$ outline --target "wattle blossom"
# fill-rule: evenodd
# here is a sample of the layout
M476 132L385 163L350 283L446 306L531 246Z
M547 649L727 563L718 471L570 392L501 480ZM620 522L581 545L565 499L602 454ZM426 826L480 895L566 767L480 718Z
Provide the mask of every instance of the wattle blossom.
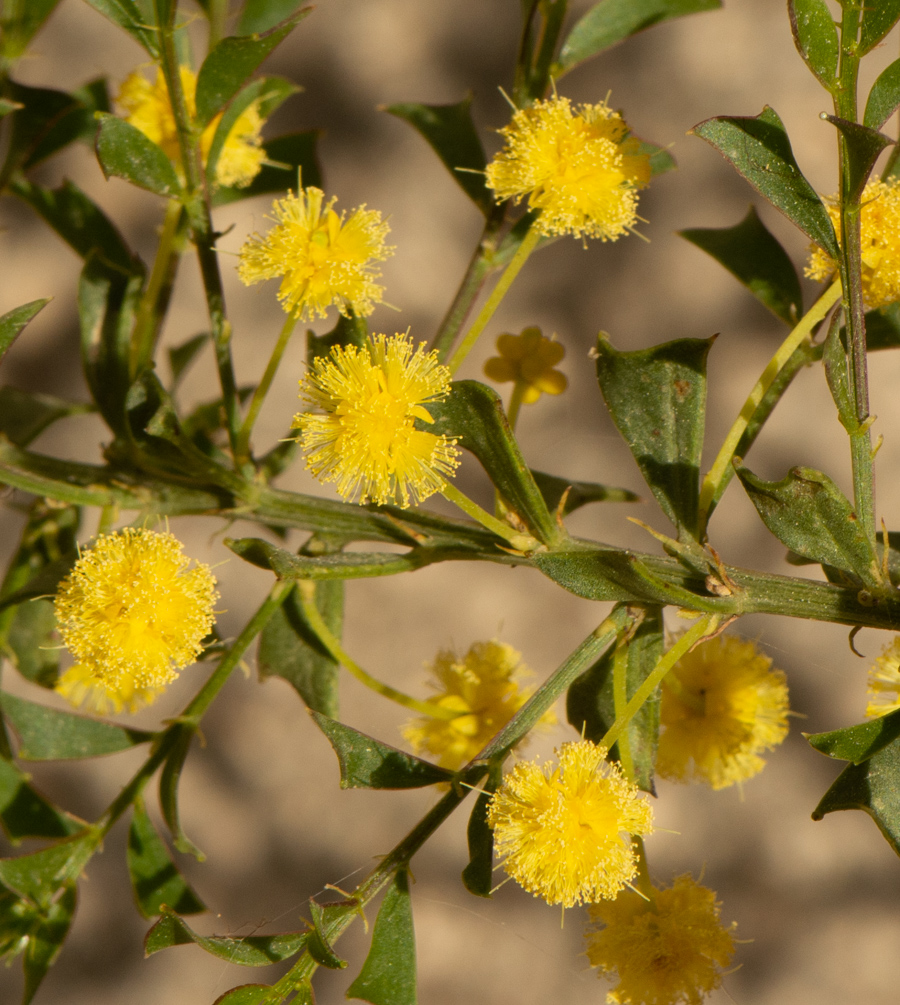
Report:
M881 716L900 709L900 636L897 636L886 646L869 672L868 685L869 702L866 709L866 716L871 718Z
M565 391L568 385L567 377L560 371L554 368L564 357L565 349L562 344L542 335L540 328L528 326L518 335L506 333L497 338L496 345L499 355L489 358L484 365L484 373L490 379L500 383L512 381L523 386L522 403L527 404L536 402L543 393L557 395Z

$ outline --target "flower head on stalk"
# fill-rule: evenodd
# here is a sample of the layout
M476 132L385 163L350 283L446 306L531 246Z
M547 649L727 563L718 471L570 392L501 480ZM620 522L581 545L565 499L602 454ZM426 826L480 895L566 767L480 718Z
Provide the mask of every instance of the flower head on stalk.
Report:
M408 507L411 501L416 504L440 489L459 464L455 440L416 428L416 421L434 423L425 405L442 399L450 392L450 372L439 362L436 353L426 351L424 342L415 347L407 335L375 335L361 348L351 345L333 347L329 358L318 357L300 384L302 399L321 411L296 415L292 426L297 429L308 468L321 483L336 481L338 493L345 499Z
M771 660L758 651L752 642L732 636L719 636L700 643L678 661L662 684L660 715L663 728L658 746L657 771L662 776L676 781L699 780L717 790L741 782L761 771L766 761L759 754L781 743L787 734L789 709L787 688L784 673L771 669Z
M862 286L865 304L870 309L879 308L900 300L900 179L893 177L885 181L871 181L866 185L861 198L860 230L861 234ZM819 245L811 245L809 263L803 272L807 277L817 281L829 281L839 276L839 266ZM838 196L825 200L826 208L836 232L840 236L840 208Z
M151 83L139 72L132 73L124 81L117 96L117 102L126 113L125 119L160 147L177 167L181 168L181 150L176 122L163 72L158 67L155 81ZM229 131L216 162L215 178L217 185L240 188L248 186L262 168L265 156L260 134L263 123L256 101L241 112ZM179 73L188 113L193 118L196 114L196 76L187 66L180 66ZM201 134L200 151L205 166L222 114L213 118Z
M214 624L215 578L204 563L190 567L190 560L183 555L183 545L171 534L142 529L129 528L101 536L81 556L60 586L55 601L55 613L62 641L78 662L60 678L56 689L75 705L85 703L96 711L130 709L152 702L185 666L194 661L202 649L201 642Z
M587 958L601 976L617 973L618 983L606 996L610 1005L697 1005L721 984L722 968L729 964L734 953L733 926L722 925L714 892L698 884L688 875L677 877L670 888L654 889L651 903L634 891L625 891L614 900L593 905L588 909L592 920L603 924L602 928L588 932Z
M324 204L324 193L318 188L308 187L273 203L275 224L264 237L255 233L240 251L239 277L247 285L283 276L278 296L285 310L300 319L325 318L327 307L335 305L344 316L368 316L382 300L383 288L374 282L381 275L371 264L389 258L395 249L384 242L390 228L378 212L362 206L352 211L347 219L333 209L336 196Z
M869 672L868 683L869 702L866 709L866 716L870 718L882 716L900 709L900 635L896 637L886 646Z
M503 859L503 867L523 888L550 903L569 907L615 897L637 873L638 865L630 835L647 835L652 829L652 810L633 784L624 779L617 765L605 761L607 751L588 740L567 743L557 750L558 768L549 763L542 768L535 762L520 762L506 776L488 805L488 822L494 833L496 851Z
M527 404L536 402L543 393L557 395L566 390L568 383L565 374L553 368L564 358L565 350L563 344L543 336L539 327L527 327L518 335L506 333L497 338L496 344L499 355L489 358L484 365L484 373L490 379L500 383L512 381L523 386L522 403Z
M521 663L521 654L508 645L493 640L474 643L461 660L452 650L441 650L430 668L440 694L431 701L441 707L459 713L457 717L448 720L424 717L412 721L403 728L403 736L417 753L427 752L437 758L439 765L452 771L458 770L478 753L492 737L510 721L530 696L530 691L520 685L532 672ZM539 721L545 725L553 725L557 718L551 709Z
M486 184L494 191L496 200L528 198L528 210L541 211L535 225L542 235L570 234L613 241L633 230L637 218L638 189L646 186L651 176L650 156L641 152L640 141L629 135L629 128L620 115L603 103L573 106L568 98L556 96L515 112L511 123L500 131L506 145L486 169Z

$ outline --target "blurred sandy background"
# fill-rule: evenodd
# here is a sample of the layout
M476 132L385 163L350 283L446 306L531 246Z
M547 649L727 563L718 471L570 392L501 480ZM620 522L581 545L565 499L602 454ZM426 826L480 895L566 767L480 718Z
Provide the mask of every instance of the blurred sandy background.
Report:
M544 471L644 490L636 467L604 411L586 352L602 328L621 349L722 332L710 360L708 448L712 453L784 332L722 269L673 233L684 227L733 225L757 198L712 149L685 132L711 114L757 114L767 102L785 119L801 168L821 192L835 188L835 146L832 129L817 118L827 99L794 51L783 0L726 0L725 9L658 26L575 71L559 90L582 102L610 96L639 135L671 147L680 169L655 181L640 201L647 243L633 237L610 246L563 240L532 259L465 372L476 377L497 333L537 323L566 344L570 392L524 411L519 432L528 461ZM793 706L802 716L763 774L738 791L712 792L660 783L656 833L648 843L652 874L660 883L688 870L719 892L724 919L738 921L738 968L711 1001L717 1005L892 1005L896 1000L900 863L863 813L835 814L814 825L809 814L839 769L808 747L799 732L836 728L862 719L867 664L850 653L842 627L755 617L740 624L789 674ZM520 5L516 0L324 0L264 67L298 81L306 90L279 112L268 134L321 126L325 186L346 208L365 202L389 216L397 254L383 268L387 299L402 310L378 309L371 326L429 339L454 290L481 225L477 213L412 129L375 109L393 101L456 102L468 90L490 151L508 114L496 85L510 83ZM196 919L201 931L236 935L299 928L306 900L329 883L350 888L434 802L434 793L340 792L334 755L291 689L278 679L259 686L252 657L246 678L237 674L208 716L182 779L182 812L187 831L209 857L179 862L214 913ZM508 883L490 902L470 897L458 879L466 860L463 811L414 860L421 1005L603 1002L605 990L583 958L582 911L560 914ZM442 565L409 576L349 584L346 645L376 676L423 695L423 665L439 648L497 636L519 649L541 680L600 621L608 609L568 595L534 572L476 565ZM190 947L141 959L145 928L131 905L121 825L91 864L70 941L37 998L44 1005L207 1005L231 986L278 976L225 965ZM4 382L86 400L76 349L76 257L16 202L0 205L0 313L36 297L55 297L4 360ZM115 88L143 57L135 44L79 0L64 0L17 73L23 83L66 88L108 72ZM821 468L849 491L849 456L819 369L802 374L749 459L754 471L776 479L797 463ZM231 259L250 230L265 228L266 200L219 210L222 255L241 382L258 380L283 318L272 285L246 290L237 283ZM268 578L230 555L220 538L254 531L208 519L172 522L191 554L219 566L223 636L234 636L266 590ZM45 184L70 176L108 209L147 261L162 210L157 199L103 178L89 150L79 148L42 169ZM47 793L86 818L98 815L138 763L140 756L120 755L81 766L34 764L33 775ZM712 541L728 562L791 573L738 486L732 486L712 525ZM880 353L874 360L871 398L885 444L879 456L879 511L894 528L900 495L897 385L898 355ZM576 534L646 549L654 545L626 516L668 529L655 504L587 508L570 520ZM348 679L342 685L343 719L393 743L405 715ZM259 444L282 436L295 409L303 341L298 336L258 427ZM177 345L207 324L195 263L186 256L165 342ZM97 460L100 424L82 417L45 435L37 448L78 459ZM352 966L315 978L319 1005L340 1002L366 951L361 924L338 946ZM194 670L137 721L151 724L183 706L204 671ZM201 357L181 398L185 406L214 394L212 356ZM806 241L768 206L761 214L802 266ZM486 500L485 481L470 458L459 475L462 487ZM18 964L0 971L0 1002L19 1000ZM529 749L545 755L574 733L562 726ZM893 35L865 71L866 82L897 53ZM3 556L15 546L20 520L4 516ZM282 484L326 494L297 467ZM871 659L885 638L866 630L856 644ZM6 687L47 699L9 672ZM588 0L574 0L573 17L589 8Z

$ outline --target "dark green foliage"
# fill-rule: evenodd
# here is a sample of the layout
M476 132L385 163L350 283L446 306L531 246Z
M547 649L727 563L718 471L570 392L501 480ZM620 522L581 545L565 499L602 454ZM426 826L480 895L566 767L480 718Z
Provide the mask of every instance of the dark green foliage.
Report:
M824 0L789 0L788 6L792 31L796 47L809 68L827 90L835 87L838 70L839 44L838 31Z
M866 5L861 8L861 29L857 54L861 56L872 50L891 29L900 17L900 0L878 0L878 2Z
M42 298L13 309L0 316L0 359L2 357L25 327L41 310L49 302L49 298Z
M140 130L123 119L108 114L101 116L96 142L98 159L106 177L117 176L161 196L175 197L181 194L181 183L166 153Z
M166 948L192 943L214 956L227 962L242 966L261 967L290 958L303 950L307 942L309 932L293 932L270 935L243 937L230 937L220 936L204 937L197 934L172 910L162 910L160 920L150 929L145 939L145 954L149 956Z
M897 59L886 67L877 78L870 91L866 104L863 120L863 124L871 129L880 130L900 104L900 59Z
M146 812L142 802L138 801L135 805L128 839L127 862L136 903L141 914L148 919L161 914L166 906L175 912L182 915L199 913L205 911L205 907L180 873L163 841Z
M467 890L476 896L489 897L493 889L493 832L487 823L487 808L492 797L502 780L502 768L498 765L493 768L478 797L469 819L467 829L467 840L469 855L469 861L462 873L462 880Z
M849 761L857 766L900 737L900 710L853 726L817 734L804 734L809 743L820 752L836 759Z

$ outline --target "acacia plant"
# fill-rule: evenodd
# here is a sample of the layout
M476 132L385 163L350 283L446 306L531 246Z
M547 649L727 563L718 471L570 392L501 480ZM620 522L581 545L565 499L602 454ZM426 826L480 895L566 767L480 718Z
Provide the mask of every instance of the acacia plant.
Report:
M816 302L805 308L794 263L753 211L736 227L682 233L723 265L785 325L786 337L740 409L715 458L702 459L708 340L684 339L627 352L600 335L590 364L609 412L661 509L645 553L572 537L565 518L581 506L634 499L630 493L531 469L514 432L521 409L566 389L564 337L492 331L493 314L530 256L551 257L556 241L619 241L640 230L640 192L675 164L669 152L634 134L610 98L577 105L564 94L568 72L657 21L720 7L719 0L602 0L570 19L567 0L523 0L519 53L503 85L511 110L489 163L465 99L454 105L397 104L386 109L419 132L484 218L483 232L436 332L370 331L366 319L384 298L379 266L403 239L377 209L343 207L324 185L313 132L270 137L265 121L298 87L258 70L268 55L313 12L291 0L197 0L209 29L206 55L192 52L186 24L198 15L175 0L86 0L144 47L147 62L111 91L103 78L70 93L17 83L17 64L59 0L2 0L0 190L28 206L84 260L79 286L80 348L90 404L0 388L0 480L28 520L0 590L0 641L7 664L33 685L31 698L0 691L0 819L9 840L40 839L38 850L0 860L0 950L24 961L24 1003L34 1000L71 927L79 880L112 827L130 826L127 863L150 954L181 944L248 967L283 964L274 984L247 983L220 996L223 1005L312 1002L316 969L342 967L338 937L366 914L374 918L370 950L347 994L380 1005L412 1005L417 995L409 874L414 855L449 816L468 803L468 862L460 849L462 881L473 896L491 896L495 863L546 904L588 908L587 955L615 1003L697 1003L717 987L736 954L734 930L713 891L689 875L652 880L654 776L726 788L755 776L788 729L787 678L734 625L750 612L889 630L900 620L900 544L877 512L866 374L870 352L900 346L900 185L895 141L880 131L900 103L900 60L890 64L864 98L858 94L859 65L900 19L900 0L842 1L837 22L825 0L788 0L789 22L799 54L832 100L838 156L834 194L820 198L801 172L779 115L710 118L692 129L810 240L806 276L824 284ZM255 645L266 670L292 683L339 758L342 787L436 788L432 809L354 888L310 901L300 929L244 938L199 935L186 919L206 909L177 868L176 854L199 854L179 824L179 778L198 741L206 712ZM345 581L407 573L450 560L526 567L598 606L597 627L554 671L529 690L520 654L499 639L436 655L433 698L421 701L370 675L341 642ZM895 640L872 668L869 720L808 738L815 750L847 763L812 814L862 808L900 853L900 646ZM799 466L775 483L759 478L743 461L799 370L819 362L850 446L852 500L825 473ZM285 323L262 377L238 374L221 274L233 261L217 253L216 207L263 194L273 201L265 229L245 239L236 267L246 285L277 279ZM236 639L215 632L218 593L213 570L186 557L166 518L201 515L255 522L259 536L226 540L235 557L271 573L271 588ZM149 269L131 250L104 209L69 181L52 190L35 179L35 169L74 142L92 143L101 170L159 196L160 237ZM81 820L37 791L21 762L89 758L139 747L147 757L98 820ZM710 520L734 476L794 566L821 565L825 580L736 568ZM333 320L327 334L309 333L298 415L284 417L284 438L261 444L254 424L298 322ZM170 382L155 367L180 258L197 254L210 330L167 350ZM415 713L399 738L375 739L341 722L336 686L343 667L378 695ZM31 449L40 432L89 409L104 420L103 464L66 460ZM200 660L212 668L181 713L148 732L122 718L154 701L181 669ZM212 345L219 396L185 415L176 405L174 389L204 346ZM516 753L531 731L552 722L561 697L572 735L543 766ZM341 498L312 497L276 487L288 465L302 464ZM498 345L482 376L511 388L508 399L464 370L469 350L488 332ZM481 465L495 490L485 508L453 483L459 465ZM0 316L0 351L5 351L46 304L42 298ZM450 519L421 505L438 493L461 511ZM166 833L160 833L146 807L154 779ZM39 689L52 690L81 711L63 711Z

